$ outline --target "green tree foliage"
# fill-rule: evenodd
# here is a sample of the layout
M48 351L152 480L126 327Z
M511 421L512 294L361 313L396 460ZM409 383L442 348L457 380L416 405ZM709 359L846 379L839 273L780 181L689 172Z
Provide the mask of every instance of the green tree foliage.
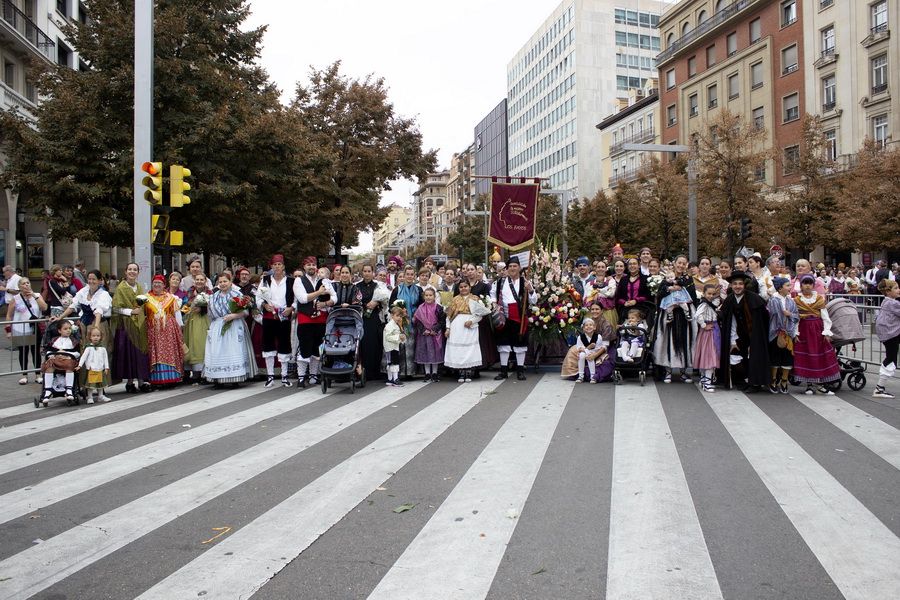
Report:
M668 161L662 161L652 156L644 166L636 183L631 189L633 200L629 203L639 217L635 220L637 237L640 244L651 247L659 256L670 257L688 250L687 181L685 171L686 161L679 159Z
M835 227L836 236L845 248L867 251L900 251L900 150L881 147L868 138L856 158L856 165L839 178L840 186L837 209L840 218Z
M485 231L484 216L469 216L464 218L453 232L448 235L447 241L453 248L453 254L458 254L457 249L462 248L463 260L467 262L484 263ZM482 194L477 198L474 210L479 211L487 210L487 194Z
M570 257L587 256L592 259L600 258L609 259L612 247L619 242L626 250L640 243L634 188L629 184L624 184L617 187L615 193L607 194L600 190L592 199L584 199L578 204L570 209L567 221L567 231Z

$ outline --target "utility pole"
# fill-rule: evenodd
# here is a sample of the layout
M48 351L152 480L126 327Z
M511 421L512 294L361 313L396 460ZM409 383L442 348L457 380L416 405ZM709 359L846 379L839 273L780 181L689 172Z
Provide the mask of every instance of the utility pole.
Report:
M140 166L146 161L153 161L153 66L154 50L153 29L154 7L153 0L135 0L134 109L134 153L133 184L134 198L133 207L134 259L140 268L139 281L149 290L152 268L152 247L150 238L151 222L151 207L144 199L142 181L143 173Z

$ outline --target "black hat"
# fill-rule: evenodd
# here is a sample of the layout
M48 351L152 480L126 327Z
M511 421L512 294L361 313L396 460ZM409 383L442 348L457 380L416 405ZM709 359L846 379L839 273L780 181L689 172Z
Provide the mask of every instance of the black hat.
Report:
M518 256L514 255L510 257L508 261L507 266L514 264L521 266L520 265L520 260Z
M745 282L748 280L753 279L751 275L741 270L733 271L730 276L725 279L730 283L737 279L739 279Z

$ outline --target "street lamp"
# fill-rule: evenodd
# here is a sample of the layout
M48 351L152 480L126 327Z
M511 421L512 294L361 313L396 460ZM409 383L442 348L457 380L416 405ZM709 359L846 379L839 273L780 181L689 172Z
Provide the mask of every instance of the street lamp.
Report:
M687 165L688 187L688 213L689 261L697 263L697 213L696 182L697 172L694 158L689 156ZM685 145L651 144L630 143L622 144L622 149L628 151L691 153L693 148Z

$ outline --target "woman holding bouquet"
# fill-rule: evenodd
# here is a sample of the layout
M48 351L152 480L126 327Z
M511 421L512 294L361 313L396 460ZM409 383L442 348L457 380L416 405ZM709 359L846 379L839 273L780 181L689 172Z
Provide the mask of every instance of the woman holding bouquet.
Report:
M207 280L205 274L199 273L193 277L194 286L187 294L182 312L184 313L184 332L185 354L184 363L188 371L186 380L195 383L199 383L204 364L206 339L209 327Z
M244 302L242 294L238 291L233 289L231 277L223 272L217 279L216 290L210 299L208 310L208 314L211 321L205 345L203 377L219 386L229 382L234 388L250 376L249 366L249 356L246 349L246 342L248 335L244 318L246 310L240 308L239 304ZM246 302L246 309L251 306Z
M114 331L114 349L111 362L112 380L126 380L126 391L133 393L138 390L134 383L136 379L141 392L149 392L151 388L148 382L150 378L149 360L147 354L147 336L145 328L145 315L142 305L146 298L144 289L137 281L139 266L135 263L130 263L126 265L124 280L117 285L112 304L112 327Z
M150 365L150 384L156 386L169 386L181 382L183 378L184 353L182 333L176 315L180 312L181 300L166 289L166 277L157 274L152 280L150 293L144 305L148 345L148 354Z

